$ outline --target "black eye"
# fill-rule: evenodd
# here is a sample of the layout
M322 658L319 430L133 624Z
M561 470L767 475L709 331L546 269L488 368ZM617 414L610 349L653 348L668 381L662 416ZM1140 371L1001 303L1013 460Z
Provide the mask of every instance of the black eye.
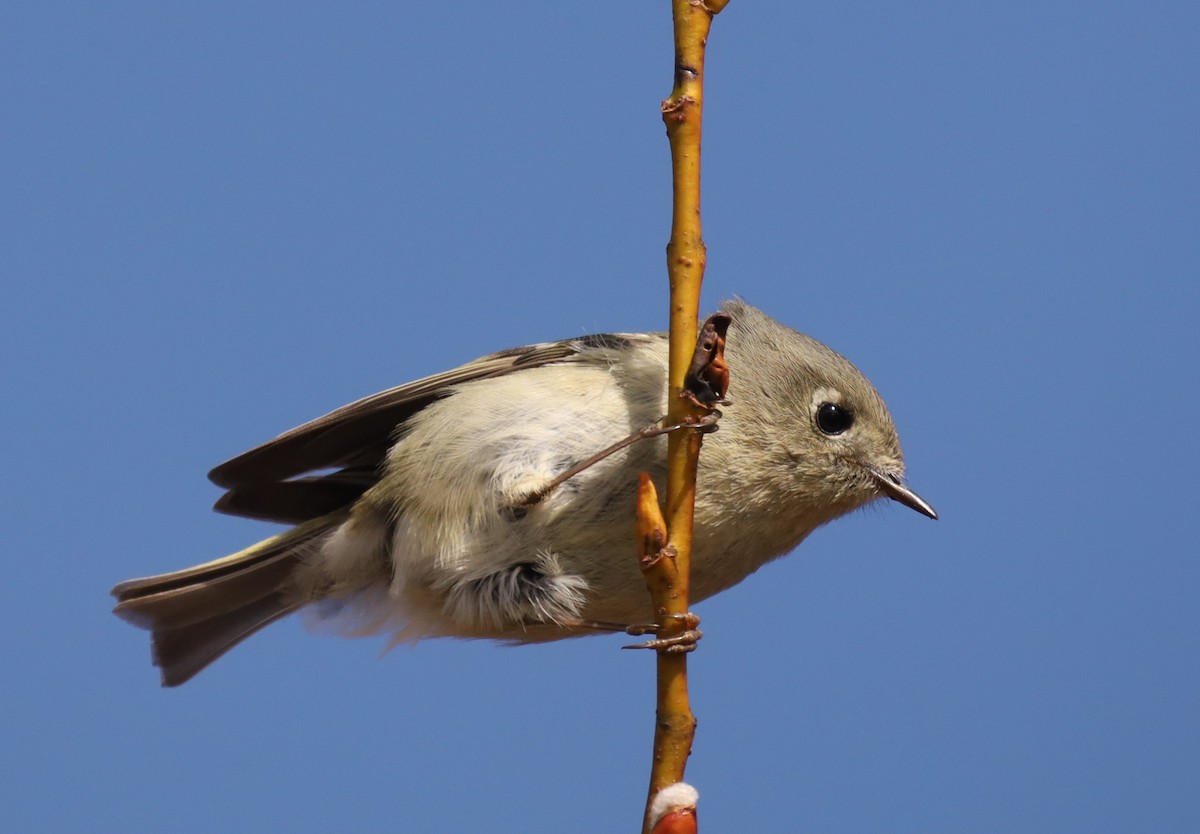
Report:
M817 425L822 432L829 435L839 435L851 427L854 421L854 414L848 409L835 403L825 402L818 406L816 416Z

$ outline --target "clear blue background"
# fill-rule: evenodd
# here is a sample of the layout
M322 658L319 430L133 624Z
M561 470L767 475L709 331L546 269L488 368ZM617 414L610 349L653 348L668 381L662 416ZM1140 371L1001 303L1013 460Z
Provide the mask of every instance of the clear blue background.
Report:
M0 828L7 831L636 831L652 733L653 658L619 651L620 637L517 650L481 643L429 642L379 658L380 641L337 641L290 621L271 627L179 691L160 690L143 634L112 618L107 590L117 580L186 566L240 548L275 528L210 514L209 466L343 402L506 346L603 330L661 329L666 323L667 149L657 108L672 78L669 12L664 3L10 3L0 27L0 240L5 555ZM815 534L798 552L700 608L707 635L691 666L699 733L691 766L705 832L1192 832L1200 830L1200 560L1196 559L1200 182L1200 6L1194 3L734 3L717 19L709 47L704 220L710 252L705 308L735 292L851 356L885 393L902 432L914 484L944 516L935 524L892 504L857 514Z

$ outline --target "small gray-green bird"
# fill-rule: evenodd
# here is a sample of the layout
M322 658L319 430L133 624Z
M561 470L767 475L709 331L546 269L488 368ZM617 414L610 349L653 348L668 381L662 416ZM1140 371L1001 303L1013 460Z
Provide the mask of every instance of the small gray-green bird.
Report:
M117 615L152 632L153 658L167 687L183 683L246 637L276 620L310 604L349 634L386 633L399 642L429 636L483 637L531 643L590 633L589 623L638 624L655 620L631 542L638 471L647 471L663 488L666 444L662 437L635 442L553 487L558 475L664 415L667 383L667 342L664 334L609 334L503 351L353 403L290 431L215 468L209 478L227 490L215 507L223 512L297 525L239 553L178 572L123 582L114 589ZM796 546L814 529L878 498L887 496L933 519L935 511L905 484L901 447L890 413L871 383L841 355L738 300L722 306L730 318L726 350L733 400L700 455L691 582L692 601L715 595Z

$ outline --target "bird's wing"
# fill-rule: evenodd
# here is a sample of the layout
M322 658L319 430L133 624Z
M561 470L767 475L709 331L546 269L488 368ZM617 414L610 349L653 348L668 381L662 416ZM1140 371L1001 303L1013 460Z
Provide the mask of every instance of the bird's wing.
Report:
M221 512L295 524L350 504L376 482L384 458L403 422L432 402L450 393L453 386L524 369L605 353L622 346L655 338L640 334L603 334L501 351L452 369L363 398L289 431L217 466L208 474L211 481L227 490L214 507Z

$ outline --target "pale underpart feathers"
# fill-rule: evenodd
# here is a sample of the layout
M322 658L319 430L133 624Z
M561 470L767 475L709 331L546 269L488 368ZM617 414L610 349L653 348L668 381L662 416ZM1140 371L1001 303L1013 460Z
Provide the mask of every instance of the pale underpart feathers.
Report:
M572 618L622 623L654 620L632 546L633 497L637 471L648 471L663 491L665 437L640 441L566 481L535 506L520 506L562 471L663 416L667 345L660 335L617 335L580 351L568 360L462 385L410 418L389 454L382 477L295 578L304 598L352 597L353 605L340 613L353 632L391 631L401 639L432 635L486 636L519 641L562 638L564 629L537 625ZM846 444L827 442L814 449L813 398L851 400L862 427L877 424L871 459L894 473L902 471L899 446L884 404L868 381L842 356L735 301L726 355L733 372L732 405L725 409L719 431L705 438L701 461L692 581L693 600L701 600L735 584L764 563L793 549L811 530L877 496L872 480L845 463Z

